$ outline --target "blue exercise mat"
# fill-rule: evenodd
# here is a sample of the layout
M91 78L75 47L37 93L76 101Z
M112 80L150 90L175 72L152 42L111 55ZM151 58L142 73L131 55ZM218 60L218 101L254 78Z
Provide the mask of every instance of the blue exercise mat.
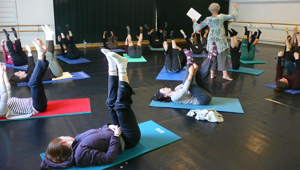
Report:
M83 79L90 78L90 76L84 72L82 71L78 72L74 72L69 74L73 75L73 78L63 79L59 80L55 80L43 81L43 84L53 83L56 82L67 81L74 80ZM17 83L17 86L20 87L24 86L28 86L28 82L23 82L21 83Z
M208 54L204 53L204 52L200 54L195 54L191 51L192 56L195 58L207 58L208 56Z
M56 57L65 62L69 64L73 64L88 63L92 61L89 60L81 57L77 59L71 60L62 56L56 56Z
M184 109L193 110L198 109L202 110L203 109L215 109L216 111L225 112L240 113L244 113L244 112L240 103L238 99L236 98L232 98L216 97L212 97L212 100L209 105L198 105L184 104L180 104L173 102L167 102L151 101L150 105L148 106L155 107L171 108Z
M291 94L296 94L300 93L300 89L298 90L294 90L288 89L290 90L285 90L283 91ZM275 89L276 85L276 83L271 84L266 85L264 86L269 87Z
M170 73L166 71L165 67L162 68L162 69L156 78L156 80L163 80L178 81L183 81L184 75L185 75L186 67L186 66L179 71L181 72L174 73Z
M261 52L256 48L255 48L255 52Z
M172 143L181 139L181 137L150 120L151 121L144 122L139 124L139 125L141 132L141 139L137 146L133 148L129 149L125 149L123 153L117 156L114 162L110 164L104 165L97 165L85 167L78 167L74 166L67 169L70 170L96 170L105 169L116 165L125 161L133 158L156 149ZM45 153L41 153L40 155L43 160L45 156Z
M6 67L8 67L12 68L26 71L28 67L27 65L21 66L15 66L10 64L6 64Z
M110 50L112 52L127 52L123 49L107 49ZM107 48L101 47L99 48L101 49L105 49Z
M161 48L154 48L150 45L147 46L149 47L151 51L164 51L163 47Z
M248 74L255 75L257 76L263 73L264 71L265 73L265 70L253 69L254 68L239 67L239 69L228 69L229 72L236 72Z
M139 58L133 58L129 57L126 53L123 53L123 56L127 58L129 63L132 62L147 62L147 60L142 56Z
M255 59L251 60L241 60L240 58L240 62L244 64L265 64L265 62ZM230 58L231 58L231 55L226 55Z

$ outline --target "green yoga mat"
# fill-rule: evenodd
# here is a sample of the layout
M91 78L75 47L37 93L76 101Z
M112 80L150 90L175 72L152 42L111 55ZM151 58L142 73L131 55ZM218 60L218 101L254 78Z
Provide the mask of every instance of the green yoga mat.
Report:
M162 48L154 48L150 45L147 46L149 47L151 51L164 51L164 49Z
M124 54L122 55L128 59L128 62L147 62L147 60L142 56L139 58L133 58L129 57L126 53L122 53Z
M240 58L240 62L244 64L265 64L265 62L255 59L251 60L241 60ZM228 55L229 58L231 58L231 55Z
M181 137L168 130L161 126L151 120L149 120L149 121L141 123L139 125L141 132L141 139L138 145L133 148L129 149L125 149L123 153L117 156L114 162L110 164L104 165L99 165L84 167L79 167L73 166L69 168L66 169L71 170L99 170L108 168L116 165L125 161L133 158L156 149L172 143L181 139ZM45 156L45 153L41 153L40 155L43 160ZM124 169L126 168L125 166Z
M236 72L248 74L252 75L256 75L257 76L263 73L264 71L265 73L265 70L253 69L254 68L239 67L239 69L234 69L236 70L232 69L228 69L229 72Z

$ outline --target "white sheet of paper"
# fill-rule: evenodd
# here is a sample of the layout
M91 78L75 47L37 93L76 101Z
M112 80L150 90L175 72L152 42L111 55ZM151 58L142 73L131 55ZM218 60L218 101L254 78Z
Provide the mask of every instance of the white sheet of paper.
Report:
M187 17L188 16L192 19L196 19L197 22L201 16L202 15L195 10L196 9L191 8L190 9L187 13Z

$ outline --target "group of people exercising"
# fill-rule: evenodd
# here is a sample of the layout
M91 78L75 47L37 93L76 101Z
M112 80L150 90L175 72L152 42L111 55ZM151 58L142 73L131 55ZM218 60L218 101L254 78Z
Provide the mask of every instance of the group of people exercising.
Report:
M75 165L80 166L98 165L112 163L118 154L122 153L124 149L131 148L137 145L141 137L141 133L134 113L131 108L132 100L131 95L135 94L129 83L127 72L128 59L116 53L110 51L109 49L118 48L117 38L112 31L111 36L107 38L105 31L103 37L104 49L100 49L108 61L108 97L106 102L111 118L111 122L98 129L91 129L74 137L66 136L55 137L49 144L46 151L45 157L40 166L41 169L65 168ZM172 73L180 71L183 67L187 66L183 82L173 90L166 87L158 90L151 99L162 102L174 102L182 104L205 105L210 104L212 97L208 82L209 74L212 79L216 76L213 72L217 69L223 72L223 79L232 80L227 73L229 66L226 51L228 47L223 22L231 19L235 19L237 15L236 9L231 15L218 14L220 7L217 3L212 3L208 9L213 14L198 25L194 19L192 38L196 35L195 41L190 41L182 29L181 31L190 49L182 49L175 43L173 30L170 34L172 44L170 49L167 40L167 30L158 30L155 34L154 29L149 29L147 25L144 26L148 31L150 45L155 48L162 47L166 58L165 62L166 70ZM5 40L2 40L2 48L5 62L17 66L28 65L27 73L20 71L13 74L11 82L27 81L31 91L32 98L21 98L11 97L10 81L7 76L5 63L0 64L0 117L11 118L18 116L30 116L46 110L47 106L47 99L42 81L61 76L62 70L53 54L54 50L53 38L55 33L46 25L42 27L46 35L46 46L39 38L32 41L37 51L38 59L34 64L30 46L26 45L27 54L22 50L20 41L14 28L12 30L15 36L15 44L10 40L7 31L3 30L7 38L6 43L10 56L9 58L4 47ZM295 30L293 36L287 36L285 51L278 53L278 61L276 71L276 90L281 91L288 89L300 89L300 66L298 45L293 43L295 36L298 43L300 39L300 34ZM260 29L251 36L246 26L241 44L237 40L237 33L234 29L228 30L231 38L230 51L233 70L240 67L240 60L253 60L255 51L255 46L258 42L261 33ZM63 56L70 59L77 59L81 55L74 43L72 34L69 25L65 25L70 33L65 36L58 27L59 34L58 38ZM127 25L127 37L125 43L126 53L133 58L141 57L142 51L143 27L140 27L137 46L133 46L130 29ZM205 53L209 55L199 67L193 60L192 53L197 54ZM201 42L201 29L208 25L210 29L206 29ZM285 65L289 75L283 75L282 70ZM179 56L181 53L183 57L180 62ZM157 42L155 37L160 37Z

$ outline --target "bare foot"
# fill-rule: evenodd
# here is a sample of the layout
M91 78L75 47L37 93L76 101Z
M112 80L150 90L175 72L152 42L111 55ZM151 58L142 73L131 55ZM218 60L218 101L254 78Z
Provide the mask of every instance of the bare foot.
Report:
M211 74L211 79L213 79L218 75L213 74L212 76Z
M223 76L223 78L227 80L232 81L233 79L228 76Z

